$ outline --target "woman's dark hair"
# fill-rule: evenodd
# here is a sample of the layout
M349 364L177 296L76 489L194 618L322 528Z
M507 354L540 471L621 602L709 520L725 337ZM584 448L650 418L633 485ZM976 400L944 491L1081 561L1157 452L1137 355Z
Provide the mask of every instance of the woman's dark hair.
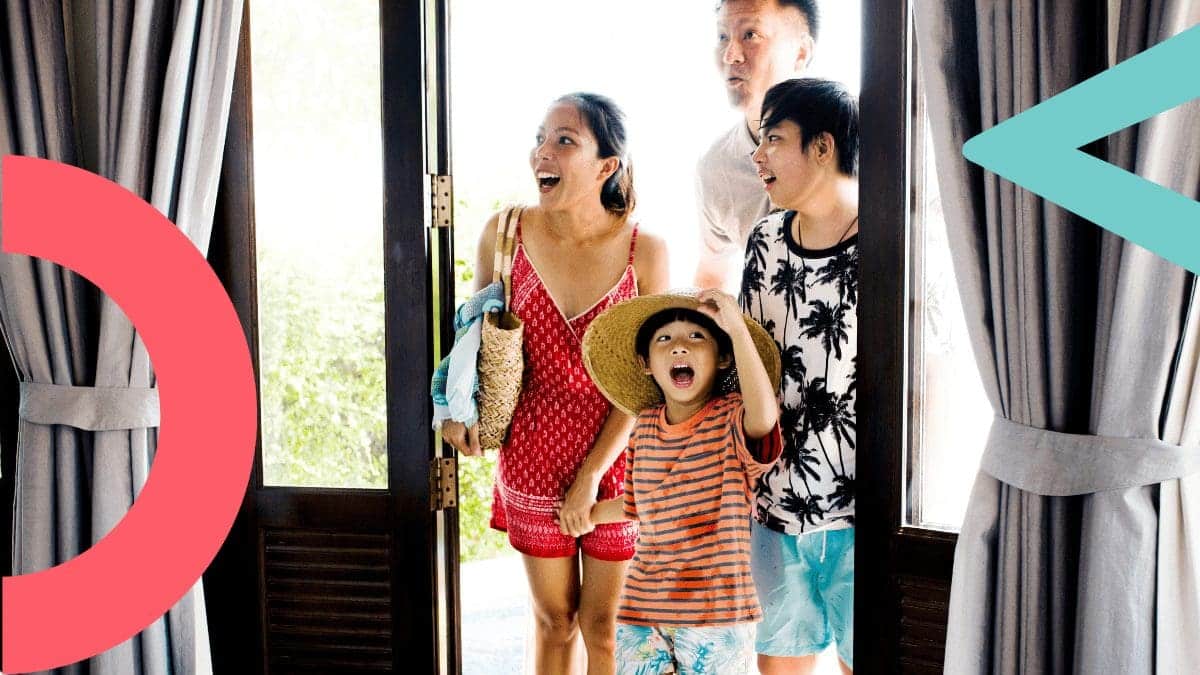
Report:
M833 139L837 150L839 172L849 176L857 176L859 144L859 109L857 100L839 82L817 78L803 78L784 81L772 87L765 95L762 107L762 127L773 127L788 119L800 127L802 134L802 148L806 150L812 141L823 133L829 133Z
M603 159L615 156L619 162L618 167L601 188L601 203L607 211L616 215L627 215L634 209L636 198L633 183L633 171L627 148L627 137L624 112L610 99L602 95L584 92L576 92L560 97L556 102L570 104L578 110L596 139L598 146L598 156Z
M698 311L684 308L668 308L652 315L645 320L635 336L635 349L642 358L648 360L650 343L655 333L664 326L677 321L687 321L698 325L705 329L717 343L718 357L731 357L733 352L731 339L725 331L718 327L710 317Z

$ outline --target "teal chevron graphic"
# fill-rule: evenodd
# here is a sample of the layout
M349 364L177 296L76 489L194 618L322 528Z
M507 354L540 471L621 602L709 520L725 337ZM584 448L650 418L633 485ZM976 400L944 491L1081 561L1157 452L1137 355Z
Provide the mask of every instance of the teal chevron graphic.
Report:
M1193 272L1200 273L1200 203L1078 150L1083 146L1170 109L1200 97L1200 26L1196 26L1027 110L970 139L963 147L964 157L982 167ZM1198 161L1191 157L1180 160Z

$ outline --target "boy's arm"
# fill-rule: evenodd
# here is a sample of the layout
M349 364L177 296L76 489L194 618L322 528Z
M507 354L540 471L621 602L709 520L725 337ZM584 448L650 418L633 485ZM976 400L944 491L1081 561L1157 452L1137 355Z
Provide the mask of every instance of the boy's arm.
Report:
M598 502L592 507L591 514L591 520L593 524L599 524L623 522L631 519L626 514L624 499L623 497L615 498Z
M731 338L744 409L744 433L748 439L762 439L775 428L779 417L779 409L775 390L743 318L743 314L732 296L717 290L707 290L699 293L700 309L711 317Z
M626 450L629 436L636 420L614 407L610 411L592 447L564 496L563 504L560 514L560 530L567 536L578 537L592 530L592 524L588 524L588 514L596 502L600 483L608 469L622 452Z

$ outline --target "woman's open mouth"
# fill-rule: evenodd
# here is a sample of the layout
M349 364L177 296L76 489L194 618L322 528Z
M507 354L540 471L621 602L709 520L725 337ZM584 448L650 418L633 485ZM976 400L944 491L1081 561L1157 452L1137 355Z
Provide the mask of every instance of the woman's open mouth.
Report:
M670 377L673 384L678 388L685 389L691 386L694 380L694 371L692 367L682 364L672 365L670 372Z
M560 176L548 172L540 171L536 173L540 193L546 193L553 189L561 180Z

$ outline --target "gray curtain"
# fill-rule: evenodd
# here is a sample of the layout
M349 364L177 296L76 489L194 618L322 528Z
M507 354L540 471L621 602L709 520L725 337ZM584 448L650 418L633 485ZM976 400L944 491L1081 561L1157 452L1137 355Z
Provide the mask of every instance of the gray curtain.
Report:
M228 114L242 9L242 0L121 0L52 2L8 0L0 10L0 152L41 157L79 166L123 185L165 213L204 252L208 247ZM147 477L157 443L157 399L152 368L143 344L119 308L85 281L56 265L22 256L0 255L0 322L22 384L13 543L13 574L40 571L75 557L110 531L128 510ZM198 583L172 610L133 639L63 672L128 674L208 673L211 663L201 588ZM127 389L123 396L103 398L93 387ZM62 385L73 405L64 405L63 389L45 385Z
M1200 662L1195 631L1200 603L1200 483L1200 375L1197 368L1200 314L1193 275L965 161L960 150L966 139L1108 67L1108 12L1117 12L1116 54L1123 60L1200 21L1200 3L1184 0L1097 3L1092 0L915 0L918 48L933 127L938 176L961 297L984 386L996 416L956 549L945 666L946 673L1124 673L1187 672ZM1087 148L1112 162L1191 197L1200 192L1200 109L1193 103Z

